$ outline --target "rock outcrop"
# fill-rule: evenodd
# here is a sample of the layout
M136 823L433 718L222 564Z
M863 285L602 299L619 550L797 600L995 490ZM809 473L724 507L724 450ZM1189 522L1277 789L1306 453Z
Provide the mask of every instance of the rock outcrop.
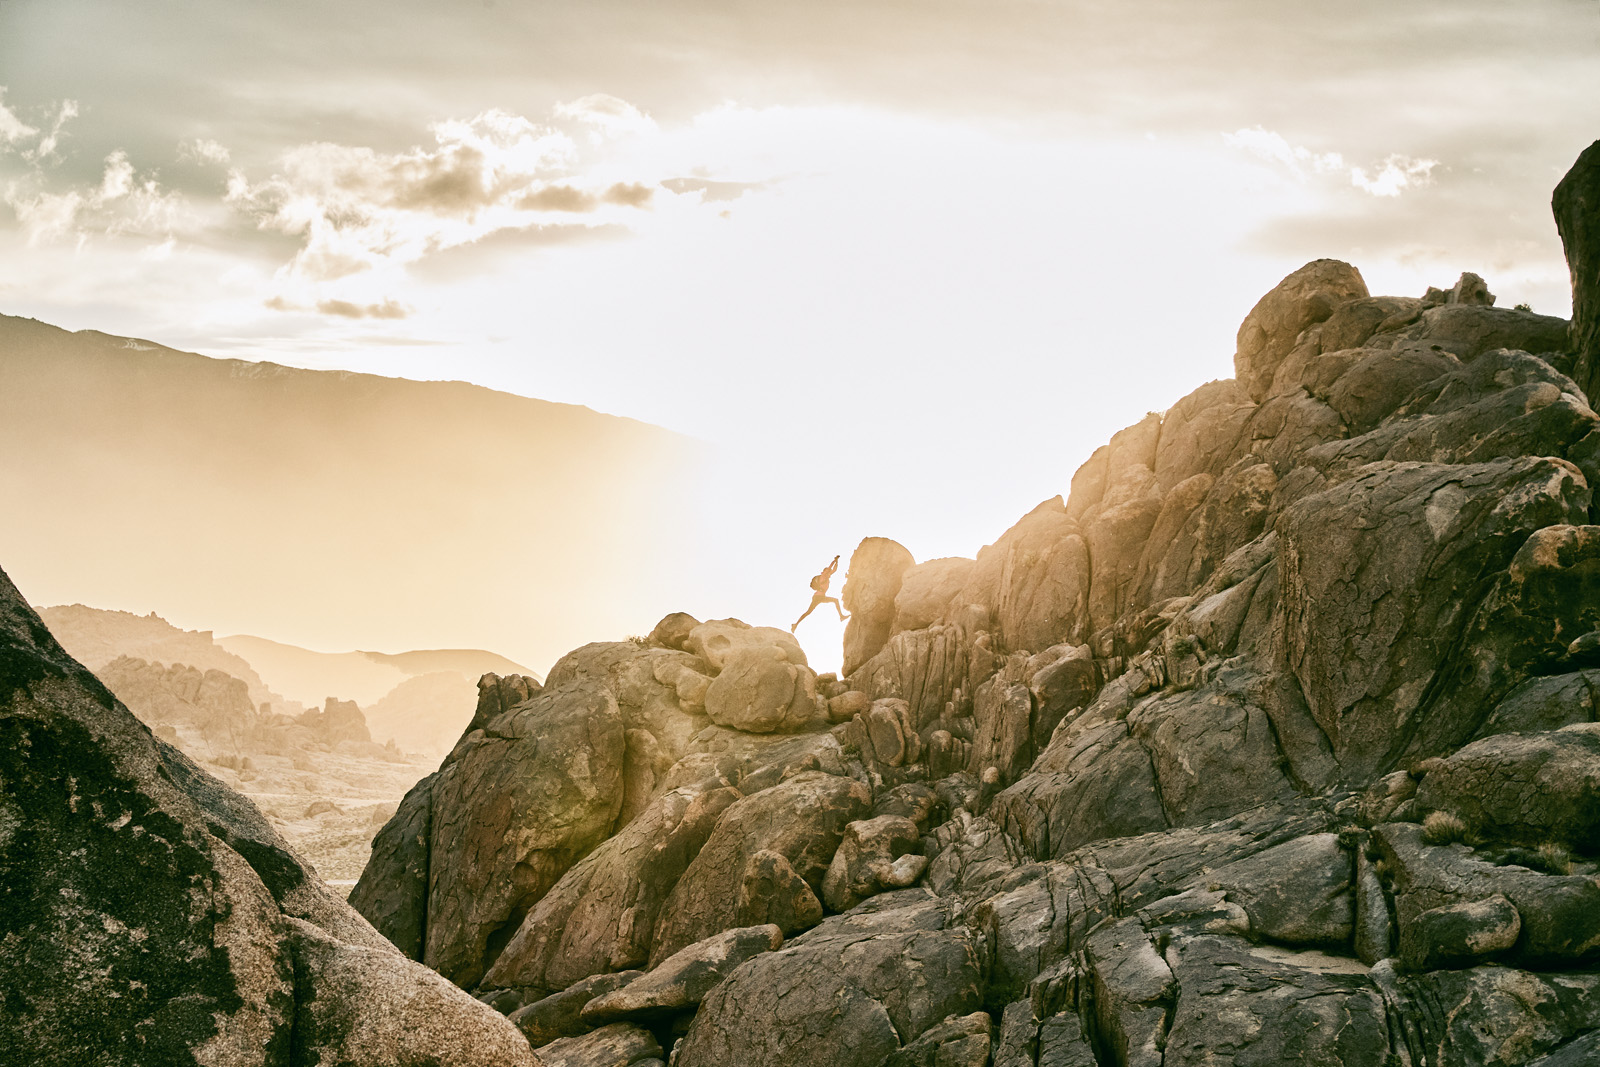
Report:
M374 918L413 951L423 921L430 952L494 961L448 973L515 1017L553 1063L669 1056L677 1066L1163 1067L1295 1063L1382 1067L1585 1062L1600 1024L1600 697L1600 525L1592 525L1600 423L1573 368L1566 321L1497 306L1485 280L1470 273L1419 298L1372 297L1353 266L1323 259L1289 275L1251 311L1239 333L1235 381L1212 382L1117 434L1073 476L1070 495L1045 501L973 558L917 562L894 541L868 537L850 559L844 677L815 677L780 631L672 615L591 678L598 737L608 696L622 712L624 763L637 760L634 730L649 730L652 775L635 788L595 781L594 811L624 813L552 884L508 908L495 893L515 879L500 869L461 900L513 931L501 952L431 904L439 864L484 863L502 837L445 855L434 820L530 807L486 765L457 797L404 807L382 834L357 899L423 869L431 889ZM1581 166L1556 197L1580 284L1592 212ZM624 696L625 663L651 663L661 699ZM560 759L521 764L517 780L559 774ZM497 714L531 715L540 697Z
M148 730L91 673L67 656L7 578L0 576L0 901L0 1063L206 1063L298 1067L337 1062L352 1065L534 1065L538 1063L516 1027L430 970L406 958L320 881L250 804Z

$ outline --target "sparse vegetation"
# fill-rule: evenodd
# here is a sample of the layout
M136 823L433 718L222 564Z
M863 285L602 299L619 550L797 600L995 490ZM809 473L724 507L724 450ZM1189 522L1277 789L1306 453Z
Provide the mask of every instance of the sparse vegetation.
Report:
M1524 312L1532 312L1532 309L1530 305L1526 303L1519 303L1514 306L1514 310Z
M1538 847L1536 852L1543 864L1542 869L1547 873L1561 875L1571 874L1572 868L1572 862L1570 853L1562 844L1555 842L1545 842Z
M1534 848L1518 846L1507 849L1500 861L1500 865L1515 865L1553 875L1566 875L1572 873L1572 861L1570 851L1559 842L1547 841Z
M1348 824L1338 829L1338 839L1340 847L1345 850L1353 852L1359 848L1365 832L1361 826L1354 824Z
M624 640L638 647L644 647L649 643L646 637L634 634L630 634Z
M1424 818L1422 824L1422 838L1425 843L1437 846L1466 841L1468 834L1468 827L1464 820L1452 813L1444 811L1432 811Z

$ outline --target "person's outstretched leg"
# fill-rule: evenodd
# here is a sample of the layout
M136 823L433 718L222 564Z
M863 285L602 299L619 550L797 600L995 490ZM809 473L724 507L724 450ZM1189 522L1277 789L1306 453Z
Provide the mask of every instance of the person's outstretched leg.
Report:
M797 627L813 612L818 605L818 601L814 601L799 618L792 624L790 629L792 634L796 631Z
M841 602L836 598L828 597L824 602L833 603L839 615L840 622L846 620L850 617L843 612Z

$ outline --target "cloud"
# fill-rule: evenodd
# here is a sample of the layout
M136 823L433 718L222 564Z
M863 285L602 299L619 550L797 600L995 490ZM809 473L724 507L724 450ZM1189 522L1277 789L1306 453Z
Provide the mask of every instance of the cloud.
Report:
M50 158L56 154L59 142L67 122L79 115L77 102L69 99L61 102L49 130L38 141L34 148L23 152L24 157L32 161L38 161Z
M669 178L660 184L674 193L682 194L699 193L703 202L719 202L737 200L747 192L767 188L768 182L715 181L706 179Z
M630 207L643 207L651 201L654 191L651 187L641 183L617 183L608 188L602 196L602 200L607 203Z
M0 87L0 142L10 145L38 136L39 130L21 121L16 114L5 105L4 98L5 87Z
M202 138L179 142L178 159L182 162L217 165L226 165L231 157L228 149L215 140Z
M633 134L648 134L658 130L655 121L633 105L617 97L602 93L585 96L569 102L558 103L553 110L557 117L575 121L590 127L591 139L597 141Z
M317 310L323 314L360 319L368 318L393 320L406 318L409 313L408 309L393 300L386 300L381 303L362 305L342 300L331 299L320 301L317 305Z
M80 113L75 100L64 100L56 104L54 118L48 123L49 129L44 131L23 121L4 101L5 87L0 85L0 147L13 148L29 163L38 163L55 156L66 124Z
M1303 146L1293 146L1278 133L1266 130L1259 125L1253 128L1236 130L1222 135L1226 145L1244 150L1261 158L1280 163L1304 181L1308 168L1317 173L1342 170L1343 159L1340 153L1332 152L1318 154Z
M0 193L0 200L14 211L30 248L68 239L81 244L93 237L138 236L153 238L157 245L172 243L179 232L190 232L197 223L184 196L162 188L154 176L141 176L121 149L106 156L99 182L56 190L46 188L45 175L37 168L25 178L8 183Z
M616 221L607 209L638 209L650 204L651 186L638 181L595 182L582 174L577 147L567 132L495 109L468 120L451 120L431 126L435 145L386 154L367 147L322 142L300 146L283 155L279 172L258 183L236 169L230 173L226 201L253 217L259 227L304 238L304 245L284 271L284 282L328 283L366 272L402 267L445 249L471 243L500 230L529 228L555 221L551 216L596 215L595 225ZM618 100L603 107L592 103L580 113L627 120Z
M564 184L552 184L528 192L516 201L518 207L531 210L561 211L579 213L593 211L600 203L600 197Z
M1360 167L1351 168L1351 180L1353 185L1375 196L1382 197L1397 197L1406 188L1431 183L1431 170L1439 165L1439 161L1427 159L1413 159L1400 155L1391 155L1384 161L1375 177L1369 178L1366 171Z
M1282 166L1303 184L1314 175L1348 175L1351 185L1377 197L1398 197L1404 189L1431 184L1431 170L1440 165L1438 160L1413 158L1393 153L1376 166L1374 175L1369 176L1368 169L1358 166L1346 166L1344 156L1338 152L1316 153L1304 146L1292 144L1280 134L1258 126L1221 134L1225 144Z

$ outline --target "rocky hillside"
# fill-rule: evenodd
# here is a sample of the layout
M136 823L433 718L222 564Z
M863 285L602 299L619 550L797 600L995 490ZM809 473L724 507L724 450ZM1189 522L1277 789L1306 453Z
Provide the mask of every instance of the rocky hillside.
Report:
M429 382L211 358L132 338L64 330L29 319L0 315L0 457L0 499L30 502L7 515L7 566L40 597L161 606L173 615L199 620L251 619L251 631L292 634L315 647L411 648L438 643L502 649L523 662L549 663L573 644L572 634L622 627L632 616L628 605L656 601L678 586L679 560L695 526L703 446L660 428L580 407L517 396L461 382ZM325 691L287 697L318 705L328 695L367 701L351 692ZM153 650L139 657L223 667Z
M1354 266L1322 259L1295 271L1252 309L1239 330L1235 379L1209 383L1117 435L1077 472L1068 495L1044 502L974 558L917 563L892 539L867 538L849 563L845 677L816 676L785 631L669 615L645 640L586 645L556 663L547 680L486 676L470 730L381 832L351 902L403 951L509 1015L548 1064L622 1067L670 1058L675 1067L1199 1067L1291 1064L1432 1067L1600 1063L1600 537L1590 489L1600 475L1600 423L1588 399L1600 302L1600 142L1563 183L1556 204L1577 287L1575 323L1499 307L1475 274L1420 297L1372 297Z

